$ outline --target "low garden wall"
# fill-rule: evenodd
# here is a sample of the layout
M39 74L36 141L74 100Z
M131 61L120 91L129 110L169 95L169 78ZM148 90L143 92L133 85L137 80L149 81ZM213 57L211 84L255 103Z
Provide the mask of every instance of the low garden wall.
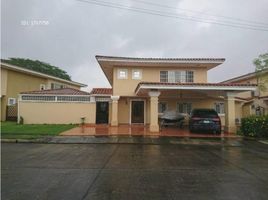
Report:
M96 103L92 102L34 102L20 101L18 111L19 119L22 119L24 124L80 124L83 120L80 118L85 118L84 123L95 123L96 111Z

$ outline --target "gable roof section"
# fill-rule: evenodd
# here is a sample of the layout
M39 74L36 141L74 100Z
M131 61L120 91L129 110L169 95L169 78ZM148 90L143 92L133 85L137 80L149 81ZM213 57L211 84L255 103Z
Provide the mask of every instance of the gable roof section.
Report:
M92 95L112 95L112 88L93 88L91 92L89 93Z
M56 89L46 90L42 90L30 91L22 92L19 94L23 94L38 95L72 95L70 96L75 95L90 95L90 93L76 89L72 88L64 88L60 89Z
M255 90L256 84L244 84L224 83L174 83L156 82L140 82L137 86L135 90L136 95L140 90L141 89L186 89L205 90L227 90L231 91L236 90L246 90L244 91L251 90Z
M56 77L39 72L38 72L31 70L23 68L18 66L12 65L5 63L1 62L1 67L3 67L3 68L19 72L32 75L35 76L44 78L48 78L54 80L66 83L67 84L68 84L81 87L85 87L88 85L81 83L80 83L73 81L66 80L58 77Z
M256 72L252 72L250 73L249 73L239 76L229 79L226 80L221 82L222 83L229 83L236 82L244 80L255 77L257 74ZM262 70L264 71L260 71L259 73L264 74L268 73L268 70Z
M96 55L95 57L109 82L112 86L113 82L113 67L116 66L121 66L128 67L126 66L145 67L193 67L198 68L200 67L205 68L208 70L217 66L223 63L226 60L223 58L146 58L128 57L124 57L106 56Z

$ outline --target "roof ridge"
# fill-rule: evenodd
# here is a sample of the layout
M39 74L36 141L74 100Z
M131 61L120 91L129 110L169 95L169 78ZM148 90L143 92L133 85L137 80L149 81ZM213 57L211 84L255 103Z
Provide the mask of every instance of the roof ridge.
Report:
M153 60L220 60L224 61L226 59L224 58L214 58L202 57L204 58L200 57L184 57L186 58L178 57L132 57L116 56L108 56L100 55L96 55L95 58L103 58L120 59L136 59Z
M91 94L88 92L73 88L68 87L66 88L50 89L40 90L36 90L30 91L20 92L20 94L55 94L60 91L66 91L67 94L68 92L73 91L73 93L79 93L87 95ZM60 92L59 94L61 94Z

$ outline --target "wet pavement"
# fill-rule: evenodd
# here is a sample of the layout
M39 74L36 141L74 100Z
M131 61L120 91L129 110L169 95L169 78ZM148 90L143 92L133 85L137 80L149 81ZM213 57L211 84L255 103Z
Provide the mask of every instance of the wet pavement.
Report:
M2 167L1 171L2 187L2 199L66 199L138 199L254 199L267 199L268 195L268 145L252 141L241 141L240 145L227 145L215 143L215 145L196 145L176 144L154 145L130 144L30 144L2 143Z

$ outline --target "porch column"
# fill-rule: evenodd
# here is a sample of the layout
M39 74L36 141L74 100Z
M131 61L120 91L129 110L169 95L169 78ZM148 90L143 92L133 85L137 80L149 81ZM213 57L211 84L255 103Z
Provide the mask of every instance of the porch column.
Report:
M120 97L121 96L111 96L112 102L112 109L111 122L111 126L118 126L118 101Z
M149 92L150 100L150 124L149 128L150 132L159 132L158 115L158 98L160 94L160 92L158 91L151 91Z
M88 123L93 124L97 123L96 122L96 101L95 96L91 96L90 98L90 102L92 109L91 107L92 113L92 117L93 115L92 120L93 121L88 121Z
M235 99L236 93L232 92L228 92L226 93L225 102L225 131L230 133L234 133L236 132L235 115Z

